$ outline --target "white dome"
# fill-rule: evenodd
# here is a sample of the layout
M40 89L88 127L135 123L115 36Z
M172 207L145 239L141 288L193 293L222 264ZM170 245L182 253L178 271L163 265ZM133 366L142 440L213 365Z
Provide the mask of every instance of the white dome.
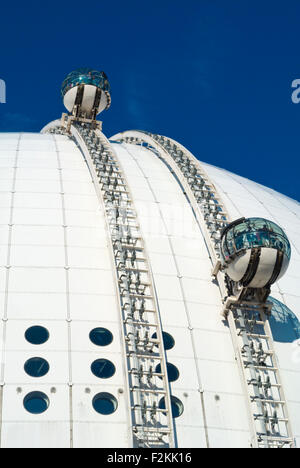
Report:
M131 447L131 427L119 305L115 282L115 268L111 253L103 206L84 157L72 139L64 135L0 133L0 311L2 319L0 326L2 357L0 397L2 402L1 423L1 447ZM173 338L174 346L167 351L167 360L179 370L170 384L171 392L181 403L182 414L174 420L178 447L249 447L251 439L244 391L241 384L229 328L221 316L222 304L218 285L211 278L212 267L204 238L183 189L164 162L150 149L126 143L112 143L128 182L151 265L163 330ZM216 167L200 163L216 187L232 219L243 217L265 217L283 227L292 245L292 257L288 271L272 288L274 311L271 323L294 436L300 444L300 357L296 341L300 336L300 234L300 203L270 189ZM23 365L37 356L50 365L48 371L35 377L28 375ZM23 406L34 404L27 397L33 392L46 395L46 411L33 415ZM35 325L48 330L49 338L39 346L26 340L26 331ZM96 395L113 395L113 414L100 414L94 410ZM91 340L91 331L101 327L109 331L113 339L105 346L98 347ZM100 358L111 362L112 375L99 380L97 362Z

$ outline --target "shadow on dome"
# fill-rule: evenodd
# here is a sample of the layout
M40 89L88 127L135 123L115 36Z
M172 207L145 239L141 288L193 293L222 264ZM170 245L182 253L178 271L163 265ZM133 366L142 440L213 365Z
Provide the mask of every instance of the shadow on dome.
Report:
M269 301L273 303L272 312L270 319L270 325L272 330L274 341L284 343L291 343L300 338L300 323L298 319L294 313L284 304L278 300L270 296Z

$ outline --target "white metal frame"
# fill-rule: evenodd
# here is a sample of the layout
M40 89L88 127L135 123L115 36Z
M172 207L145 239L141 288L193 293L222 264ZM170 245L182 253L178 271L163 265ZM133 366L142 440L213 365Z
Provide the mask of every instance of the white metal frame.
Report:
M138 145L145 144L157 154L167 165L182 185L192 207L206 243L213 268L212 274L217 280L220 289L220 293L224 304L225 316L227 317L245 396L247 403L249 426L251 434L251 446L255 448L264 447L295 447L288 410L274 348L271 329L267 318L268 306L265 302L255 305L254 314L258 313L259 317L252 326L263 326L263 335L259 336L250 333L248 329L248 322L242 326L243 314L249 312L249 304L235 296L228 297L228 291L226 277L220 268L220 234L222 227L231 222L230 217L214 185L210 180L197 159L185 148L172 139L139 131L128 131L112 136L111 141L122 141ZM268 375L271 383L272 399L268 400L268 396L262 399L256 378L257 372L263 374L273 373L272 380ZM197 177L205 183L201 187L191 188L189 171L185 174L174 156L174 148L177 154L182 153L181 160L185 158L188 168L193 170ZM265 358L271 360L267 370L261 369L256 364L263 349ZM273 417L269 417L266 407L276 408L280 407L281 417L274 416L278 411L274 412ZM211 221L210 216L206 217L204 206L210 206L210 199L212 203L212 215L215 219L215 224ZM281 435L277 437L270 433L270 428L275 422ZM260 351L253 350L249 351L255 340L259 342ZM268 391L264 385L265 394L268 395ZM267 411L267 416L263 415L264 411ZM276 394L274 398L273 388Z
M70 130L72 136L84 155L94 182L96 192L105 214L108 236L109 248L113 267L116 292L119 305L120 319L122 327L124 363L127 380L127 396L129 419L132 423L131 440L133 446L148 447L175 447L175 431L172 413L170 387L167 374L167 367L158 302L156 295L154 281L148 257L129 186L119 161L109 142L97 126L91 125L85 121L76 122L72 118L71 126L64 116L63 121L56 121L44 128L42 132L65 133ZM143 324L135 319L128 322L125 316L122 290L113 241L113 236L109 214L112 207L105 198L105 192L95 165L99 162L95 156L94 145L91 138L109 154L110 162L118 172L121 182L121 188L127 199L127 211L131 212L130 219L134 217L140 246L136 249L142 254L142 267L139 272L148 278L145 284L149 291L146 300L152 302L152 309L146 312L152 316L151 321L147 320ZM163 384L163 389L147 388L142 384L134 385L138 379L137 372L142 366L142 362L147 359L151 362L160 362L162 370L161 374L151 373L156 381L158 376ZM157 340L149 339L147 343L158 346L158 352L153 352L150 356L138 350L135 344L135 337L142 327L157 332ZM156 425L152 425L153 419L145 421L145 415L149 412L158 418ZM165 399L166 410L158 409L158 403L162 395ZM142 377L150 379L149 371L142 373ZM133 269L136 273L139 267L135 265ZM90 135L86 138L86 129Z

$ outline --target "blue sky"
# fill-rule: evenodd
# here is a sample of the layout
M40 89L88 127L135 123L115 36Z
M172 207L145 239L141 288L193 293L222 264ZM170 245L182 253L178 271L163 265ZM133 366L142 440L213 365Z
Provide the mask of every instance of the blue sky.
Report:
M291 82L300 77L299 35L300 2L296 0L285 2L277 0L153 0L146 2L131 0L91 1L87 2L50 0L52 2L2 2L0 9L0 78L7 82L7 104L0 104L0 131L39 131L47 122L59 117L64 109L60 97L60 85L67 73L81 66L87 66L106 71L112 87L112 107L102 116L107 137L125 129L143 129L169 136L181 142L200 159L247 177L300 200L299 163L299 136L300 106L291 102Z

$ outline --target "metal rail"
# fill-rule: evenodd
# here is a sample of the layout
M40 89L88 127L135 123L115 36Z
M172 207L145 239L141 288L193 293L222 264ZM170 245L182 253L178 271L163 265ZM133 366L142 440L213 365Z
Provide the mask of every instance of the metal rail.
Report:
M159 309L156 296L154 282L136 211L127 181L119 161L109 142L102 133L94 124L73 119L71 125L64 120L66 126L55 124L44 130L53 133L65 133L70 130L73 138L83 153L93 178L98 195L104 208L113 262L122 329L124 355L127 378L128 405L132 431L132 442L134 447L175 447L175 435L170 391ZM161 371L155 371L158 364ZM154 332L157 339L153 338Z
M227 318L229 325L242 385L247 403L248 416L251 435L251 446L255 448L264 447L268 448L295 447L286 401L278 367L268 316L270 309L269 305L266 301L268 295L258 294L250 298L243 289L236 296L229 279L220 269L220 241L222 229L231 222L230 217L214 185L210 180L197 159L181 145L171 139L161 136L139 131L130 131L114 135L110 140L145 146L156 154L168 167L184 188L186 195L190 202L203 235L208 249L213 268L212 274L218 283L224 307L223 313Z

